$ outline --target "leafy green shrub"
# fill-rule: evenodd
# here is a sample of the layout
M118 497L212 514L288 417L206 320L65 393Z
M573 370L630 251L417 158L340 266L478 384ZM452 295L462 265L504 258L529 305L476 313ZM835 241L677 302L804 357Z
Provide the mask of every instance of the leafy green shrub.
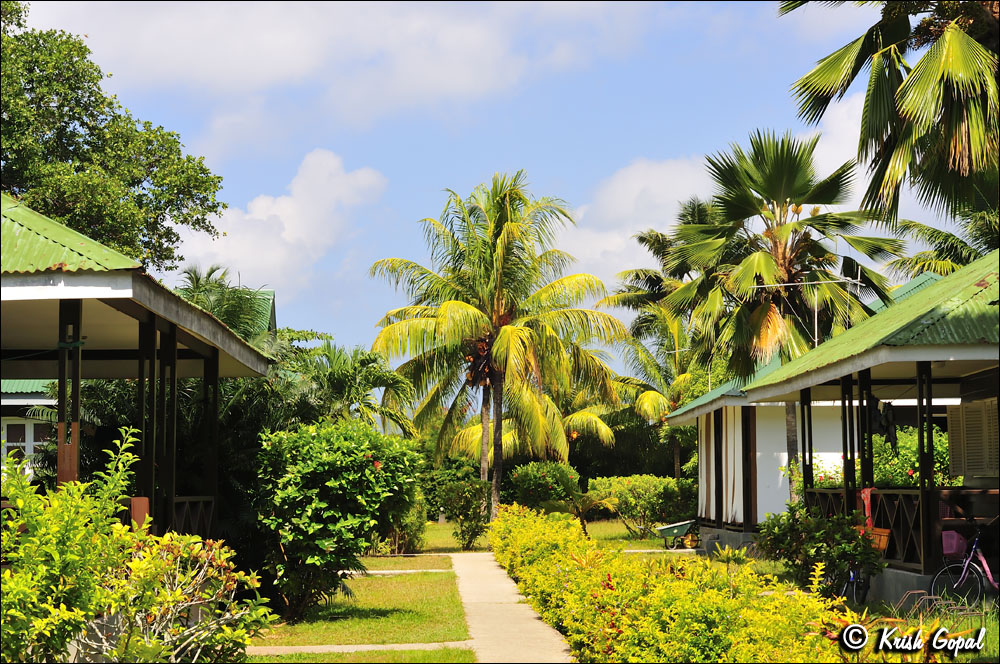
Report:
M917 429L913 427L898 427L896 449L881 435L873 436L873 469L876 488L914 488L919 486L919 462ZM934 481L936 486L962 486L964 478L950 476L950 453L947 436L939 427L934 427ZM826 462L818 458L813 467L813 480L815 488L843 488L843 463ZM795 468L792 474L797 495L803 495L801 469ZM861 486L860 462L856 462L855 468L857 486Z
M124 429L105 471L97 473L91 483L67 482L43 496L27 480L21 465L2 460L2 492L12 505L2 513L2 556L7 566L2 573L2 645L0 651L3 661L67 661L72 643L82 661L242 661L251 638L261 632L272 619L260 599L236 601L237 594L256 591L257 577L235 571L232 551L220 543L169 534L159 538L120 524L120 502L131 479L130 467L137 458L128 451L134 442L133 431Z
M411 506L420 458L406 440L383 434L363 423L352 420L301 426L297 429L263 434L260 458L263 513L260 522L276 536L278 545L271 550L268 560L286 607L286 618L293 621L301 619L306 611L323 597L341 589L340 570L363 570L359 558L378 536L378 527L391 515Z
M618 513L632 537L647 536L655 524L690 518L694 514L697 497L697 492L693 481L647 475L634 475L632 476L596 478L590 481L589 491L601 499L616 499Z
M391 514L387 522L380 530L384 530L382 537L386 545L386 554L399 554L414 553L420 551L424 544L427 519L427 509L422 495L418 489L414 494L412 505L406 510L401 513Z
M479 468L466 458L449 458L442 460L441 467L422 471L419 476L419 484L426 503L427 516L433 520L437 518L443 505L442 498L442 492L445 486L453 482L478 478Z
M826 570L827 590L837 590L851 568L863 568L870 574L878 573L884 566L881 555L855 527L864 523L864 518L858 511L851 515L825 515L816 507L807 510L801 503L788 503L787 512L769 515L759 526L760 532L756 539L759 550L769 558L783 561L796 583L804 587L809 581L810 572L817 563L823 563Z
M490 528L490 543L496 557L543 619L564 634L579 662L649 661L841 661L839 648L822 627L835 624L838 615L831 600L797 590L770 577L756 574L746 566L727 569L703 559L690 557L649 560L599 548L584 535L578 523L567 515L553 514L544 516L521 506L504 506Z
M475 479L453 482L444 486L441 493L444 508L447 516L455 525L454 534L464 550L470 550L474 547L476 540L487 531L489 520L488 502L490 494L490 483Z
M571 465L548 461L541 462L537 461L518 466L514 469L510 476L515 489L515 501L528 507L537 508L547 501L564 501L571 495L579 491L579 474Z

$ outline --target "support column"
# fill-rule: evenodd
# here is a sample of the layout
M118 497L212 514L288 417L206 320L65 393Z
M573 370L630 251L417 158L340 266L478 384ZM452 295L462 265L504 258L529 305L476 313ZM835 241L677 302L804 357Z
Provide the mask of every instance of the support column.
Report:
M922 573L930 574L940 558L940 541L939 523L936 517L938 510L934 480L934 450L932 404L932 378L931 363L927 361L917 362L918 465L919 471L921 542L921 557Z
M743 482L743 532L751 532L755 530L757 513L756 508L757 483L756 462L756 409L752 406L742 406L741 411L742 472Z
M858 438L860 446L861 482L863 488L875 487L874 471L872 429L871 424L874 398L872 394L871 369L866 369L858 372L859 403L858 408Z
M807 388L800 391L800 410L802 426L802 468L804 489L814 489L813 443L812 410L811 389Z
M853 397L853 379L851 375L841 377L841 400L843 465L845 512L851 514L856 508L855 429L852 409Z
M156 423L157 402L156 398L157 372L156 354L157 338L155 315L149 321L139 321L139 334L138 385L140 440L138 452L140 458L137 466L137 494L149 501L150 516L155 519L158 515L157 510L155 488L156 475L155 471L157 430Z
M81 347L82 300L59 300L58 347L57 451L57 482L61 483L79 480L80 407L81 367L82 362Z
M219 420L218 400L219 394L219 356L217 348L212 348L210 357L203 359L203 442L207 460L205 484L207 494L218 499Z
M724 525L723 502L723 467L722 463L723 447L723 412L720 407L713 412L713 448L715 479L715 499L716 527L721 529Z
M174 504L176 493L176 434L177 388L176 368L177 364L177 332L175 324L169 323L161 336L160 361L160 382L161 392L158 399L161 407L162 423L157 459L159 479L158 483L161 512L158 519L160 533L166 532L173 526Z

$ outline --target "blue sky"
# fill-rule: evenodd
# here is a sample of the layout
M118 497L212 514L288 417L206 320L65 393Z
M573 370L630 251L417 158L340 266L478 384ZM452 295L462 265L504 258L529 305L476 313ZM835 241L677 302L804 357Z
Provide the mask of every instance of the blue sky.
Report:
M370 345L382 312L405 303L402 295L366 276L372 262L389 255L427 261L417 220L441 213L448 187L465 194L496 172L526 169L534 194L560 196L573 208L579 225L562 233L561 246L580 258L577 270L597 273L612 289L616 272L650 262L630 236L648 226L668 231L680 199L712 193L702 159L762 127L802 134L816 130L798 121L788 87L818 59L860 34L877 17L873 9L809 7L779 20L776 3L517 4L32 3L29 24L85 35L96 62L113 76L105 83L136 116L180 133L185 145L225 179L222 197L230 206L217 225L227 235L216 241L186 233L182 251L190 262L229 264L246 285L276 288L279 325L332 332L339 343ZM817 157L824 174L854 155L863 94L861 87L828 112ZM903 215L926 221L933 218L908 199Z

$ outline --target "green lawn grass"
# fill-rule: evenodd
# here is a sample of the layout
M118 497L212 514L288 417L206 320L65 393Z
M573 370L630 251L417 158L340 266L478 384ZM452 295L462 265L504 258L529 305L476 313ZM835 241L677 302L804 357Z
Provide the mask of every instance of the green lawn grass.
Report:
M425 544L421 552L426 553L452 553L461 552L462 548L453 535L454 526L450 523L442 524L434 522L427 524L425 534ZM477 542L474 551L483 551L487 549L485 534Z
M436 569L452 569L451 558L443 555L441 556L396 556L364 557L360 560L368 570L389 570Z
M355 596L352 600L339 595L331 604L316 607L305 621L294 625L284 624L275 627L265 637L254 642L256 646L350 644L423 643L465 640L469 638L454 573L419 573L406 575L362 577L347 581Z
M430 650L378 650L350 653L300 653L276 656L251 656L248 661L264 663L268 662L281 663L315 662L324 663L360 663L364 662L383 663L463 663L476 662L474 652L466 649L442 648Z
M664 549L662 538L631 539L629 534L623 523L619 519L589 522L587 526L588 534L601 548L634 549Z

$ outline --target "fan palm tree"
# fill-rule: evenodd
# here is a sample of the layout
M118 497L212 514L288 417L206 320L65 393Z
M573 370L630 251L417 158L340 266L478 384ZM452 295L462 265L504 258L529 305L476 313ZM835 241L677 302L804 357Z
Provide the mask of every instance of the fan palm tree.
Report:
M745 380L777 353L784 358L797 357L828 336L869 315L860 298L873 296L889 302L888 286L885 276L834 250L840 241L875 261L900 256L903 244L899 239L857 235L860 225L867 223L867 213L822 213L821 207L843 203L849 192L854 165L849 161L824 178L817 177L812 159L819 136L804 140L759 131L751 135L749 151L733 144L730 152L708 157L708 167L716 188L714 203L720 213L717 223L680 225L671 234L672 247L664 264L668 271L683 266L695 275L660 301L668 316L687 321L694 363L710 367L714 357L724 357L728 375ZM797 457L794 405L786 407L787 446L790 460Z
M537 456L563 456L567 448L561 415L550 394L560 394L575 385L613 400L612 372L601 358L587 348L591 343L612 344L629 337L625 326L613 316L579 306L587 300L605 295L602 281L589 274L562 275L573 257L553 248L555 230L573 222L561 199L529 197L523 171L512 176L495 175L489 186L479 185L466 200L451 191L442 218L422 220L433 263L430 269L407 259L393 258L376 261L370 272L404 288L412 302L385 315L372 349L390 357L409 356L397 370L411 380L421 400L414 418L417 425L449 403L439 438L439 449L445 449L472 409L477 390L482 404L479 431L482 473L489 459L488 440L493 440L493 507L498 509L504 440L514 435Z
M965 204L981 210L997 207L998 122L997 53L998 15L997 2L883 2L880 20L857 39L820 60L815 67L793 85L800 117L813 124L820 120L833 100L841 98L864 69L869 70L858 152L859 159L868 164L873 177L863 199L864 208L883 210L888 221L896 220L900 188L908 174L921 201L954 214ZM930 46L912 67L905 59L911 50ZM785 15L807 3L783 1L778 12ZM911 27L910 15L922 18Z
M909 220L900 220L898 224L899 232L922 241L930 247L926 250L910 256L898 258L888 263L888 267L899 276L912 278L923 272L932 272L942 275L947 275L1000 247L1000 226L997 209L976 212L966 211L959 216L960 233L954 234L944 230Z
M715 205L721 210L719 223L680 225L672 233L673 244L666 261L667 270L687 265L694 276L660 301L670 314L689 321L695 360L706 367L714 356L725 355L731 375L745 379L777 352L788 358L799 356L824 337L868 316L860 297L865 296L889 300L886 277L845 255L838 255L830 244L842 242L875 261L900 256L903 242L894 238L870 237L855 234L868 218L863 212L821 213L821 206L841 204L847 197L854 164L849 161L824 178L817 178L812 158L819 137L801 140L766 132L751 134L749 151L734 144L730 153L720 153L706 160L716 187ZM734 256L733 247L740 247L740 253Z

